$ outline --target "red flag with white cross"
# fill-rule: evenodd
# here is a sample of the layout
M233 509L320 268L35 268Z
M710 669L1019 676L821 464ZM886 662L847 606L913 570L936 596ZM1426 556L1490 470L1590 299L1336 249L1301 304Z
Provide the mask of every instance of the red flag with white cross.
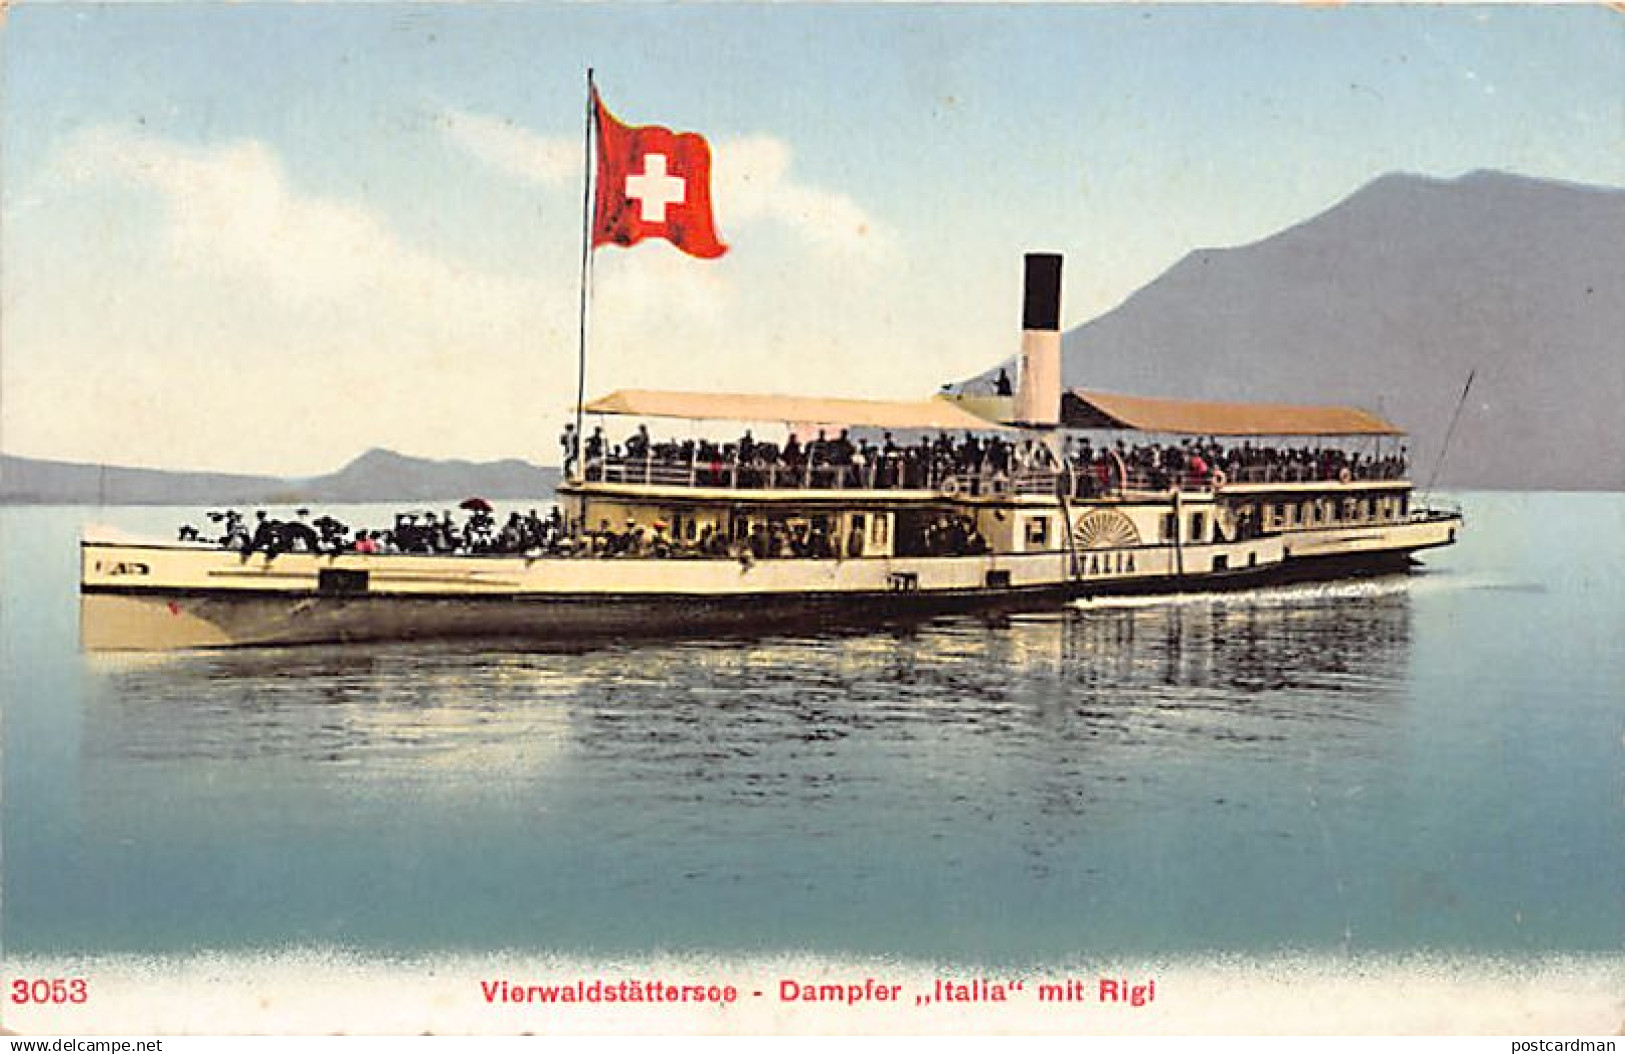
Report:
M597 181L592 246L609 245L632 246L647 238L664 238L689 255L709 259L721 256L728 248L718 239L710 196L711 149L703 136L695 133L677 133L660 126L626 126L612 115L594 90L593 95L597 132Z

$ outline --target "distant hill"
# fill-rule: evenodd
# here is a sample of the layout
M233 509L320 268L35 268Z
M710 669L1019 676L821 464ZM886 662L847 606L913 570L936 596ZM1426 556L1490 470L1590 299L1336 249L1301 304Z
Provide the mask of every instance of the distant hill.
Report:
M1376 411L1412 433L1413 477L1426 481L1470 369L1478 372L1439 479L1448 486L1529 489L1625 489L1625 190L1575 185L1492 172L1476 172L1450 181L1396 174L1379 178L1323 213L1252 245L1194 251L1111 312L1064 334L1064 374L1067 385L1143 394L1210 399L1346 403Z
M425 460L380 449L370 450L334 473L304 483L313 500L343 502L385 500L424 500L474 496L519 499L551 494L561 475L557 469L540 467L515 459L479 463L460 460Z
M478 496L494 499L536 499L552 493L560 472L513 459L486 463L428 460L374 448L333 473L306 479L171 471L81 464L0 455L0 502L18 504L199 505L444 500Z

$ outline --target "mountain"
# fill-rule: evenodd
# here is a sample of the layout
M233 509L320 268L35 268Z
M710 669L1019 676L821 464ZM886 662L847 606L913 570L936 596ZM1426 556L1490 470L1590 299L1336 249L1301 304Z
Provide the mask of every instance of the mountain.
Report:
M27 504L226 504L277 500L275 496L289 491L290 482L272 477L171 471L85 464L0 455L0 503Z
M1413 476L1424 483L1432 471L1469 372L1477 371L1439 478L1445 486L1518 489L1625 489L1625 441L1620 424L1625 400L1625 189L1575 185L1490 171L1447 180L1395 174L1376 179L1324 213L1251 245L1194 251L1114 310L1063 335L1064 382L1072 386L1172 397L1352 404L1373 410L1411 432Z
M375 448L328 475L302 479L173 471L80 464L0 455L0 504L130 504L181 505L288 504L304 502L441 501L477 495L488 498L535 499L550 495L559 478L558 470L512 460L484 463L427 460Z
M406 456L388 450L372 449L334 473L307 481L302 485L312 500L351 502L382 500L431 500L478 495L489 498L532 498L551 494L559 479L559 471L514 459L480 463L458 460L428 460Z

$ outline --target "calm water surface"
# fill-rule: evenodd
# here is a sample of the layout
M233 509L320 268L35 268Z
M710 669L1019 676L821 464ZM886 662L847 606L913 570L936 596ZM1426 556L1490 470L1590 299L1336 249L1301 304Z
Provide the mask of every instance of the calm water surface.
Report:
M1076 955L1285 950L1535 953L1619 950L1625 937L1625 495L1469 495L1467 540L1411 578L1103 605L999 619L949 618L895 631L655 644L565 653L459 644L242 651L130 658L78 652L75 536L88 518L169 533L183 510L0 509L0 694L4 707L2 939L9 954L341 946L372 952L515 949L614 956L654 951L873 954L984 962L1029 962Z

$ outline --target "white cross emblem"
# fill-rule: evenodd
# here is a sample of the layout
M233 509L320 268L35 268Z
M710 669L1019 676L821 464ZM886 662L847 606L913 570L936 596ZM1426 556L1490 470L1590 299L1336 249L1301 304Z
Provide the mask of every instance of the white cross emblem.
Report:
M686 195L686 182L682 178L667 174L667 156L659 153L652 153L645 156L645 172L640 175L629 175L625 181L625 196L640 203L640 218L645 222L663 223L666 219L666 210L669 205L684 203Z

